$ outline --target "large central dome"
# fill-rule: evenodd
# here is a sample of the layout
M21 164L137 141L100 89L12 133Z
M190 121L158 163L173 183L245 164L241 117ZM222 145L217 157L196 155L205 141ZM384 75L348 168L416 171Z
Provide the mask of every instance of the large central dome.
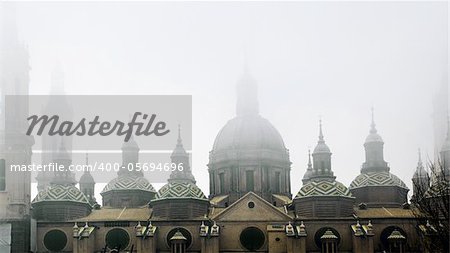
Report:
M274 126L266 119L258 115L253 115L244 117L239 116L229 120L225 126L221 129L216 138L213 147L214 152L233 149L265 149L281 151L285 151L286 149L282 137Z
M237 97L236 116L227 122L217 135L209 157L210 190L212 201L225 206L234 202L242 196L251 191L262 197L270 203L280 204L278 195L291 199L290 186L290 165L289 154L284 144L282 137L275 127L266 119L260 116L257 95L257 87L256 82L246 71L237 85Z

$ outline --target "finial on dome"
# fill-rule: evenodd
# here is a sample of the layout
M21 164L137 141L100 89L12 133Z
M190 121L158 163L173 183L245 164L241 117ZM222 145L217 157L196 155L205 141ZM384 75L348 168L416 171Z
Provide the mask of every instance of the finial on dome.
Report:
M324 141L324 138L322 128L322 120L320 116L319 121L319 141Z
M370 133L377 133L376 126L374 119L374 108L372 105L371 110L371 128Z
M247 64L245 64L243 74L237 85L237 103L236 112L238 116L242 116L257 115L259 114L259 105L257 91L257 86L256 82L252 77L248 69Z
M312 168L311 156L311 152L309 148L308 151L308 169L311 168Z
M180 144L182 143L181 134L181 126L182 125L178 124L178 136L177 143Z

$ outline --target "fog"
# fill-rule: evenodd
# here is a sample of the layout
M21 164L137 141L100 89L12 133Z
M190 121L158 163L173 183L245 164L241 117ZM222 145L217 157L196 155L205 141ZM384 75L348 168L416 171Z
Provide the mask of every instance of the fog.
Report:
M16 2L19 37L28 47L30 56L30 94L49 94L52 71L59 62L64 70L65 90L66 94L191 94L193 98L193 172L201 189L208 195L209 187L207 172L208 154L221 127L235 115L236 83L242 74L245 64L258 83L260 111L280 132L290 153L292 164L291 183L294 196L302 185L301 180L306 169L308 149L313 149L318 140L318 120L322 117L325 139L332 152L332 168L338 180L348 186L357 175L364 160L363 143L369 132L372 105L374 109L377 128L385 143L385 160L390 164L391 172L399 176L411 189L411 178L417 163L417 150L421 148L423 157L434 158L436 145L446 137L446 116L433 108L433 100L449 96L438 90L447 85L448 57L448 10L446 2L393 3L389 2L285 2L281 3L259 2L174 2L170 3L148 2L121 3L117 2L78 3L68 2ZM99 194L104 184L97 187L97 200L101 203ZM434 135L441 136L442 140L434 141ZM433 123L437 117L438 126Z

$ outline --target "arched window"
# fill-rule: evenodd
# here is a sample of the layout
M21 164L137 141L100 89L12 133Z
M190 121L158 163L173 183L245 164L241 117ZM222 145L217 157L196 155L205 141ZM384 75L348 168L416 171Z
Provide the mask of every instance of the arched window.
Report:
M192 237L188 230L187 230L183 228L176 228L172 230L167 234L167 242L171 250L171 253L186 253L187 249L190 245L192 241Z
M5 191L6 189L6 168L5 159L0 159L0 191Z
M317 246L321 249L321 253L337 253L338 251L338 247L341 238L339 233L334 229L329 227L325 227L318 230L315 235L315 241Z
M406 240L406 233L400 228L395 226L391 226L386 228L381 232L380 239L381 241L383 246L383 250L390 253L403 253L405 252Z

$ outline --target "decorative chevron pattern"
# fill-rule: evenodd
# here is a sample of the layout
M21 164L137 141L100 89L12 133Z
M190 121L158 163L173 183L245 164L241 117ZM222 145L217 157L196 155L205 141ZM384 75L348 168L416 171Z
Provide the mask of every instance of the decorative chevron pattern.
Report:
M343 184L336 181L320 180L322 181L311 181L302 187L295 198L301 198L315 196L338 196L350 198L354 198L353 197L349 190Z
M354 179L349 188L351 189L370 186L396 186L401 188L408 189L404 182L396 176L393 174L389 172L384 171L382 172L369 172L360 174L359 176Z
M315 196L339 196L343 197L354 198L350 192L347 187L345 187L342 183L335 181L320 180L322 181L311 181L302 187L298 193L295 198L301 198Z
M195 184L188 182L172 182L163 186L158 192L156 196L156 199L179 198L186 198L203 199L207 200L203 192Z
M103 190L102 193L115 190L139 190L151 192L156 192L152 185L150 184L148 180L143 177L137 176L122 175L110 181Z
M63 185L52 185L44 190L40 191L36 197L33 201L33 203L45 201L71 201L89 204L89 201L85 195L76 187L71 185L67 186Z

